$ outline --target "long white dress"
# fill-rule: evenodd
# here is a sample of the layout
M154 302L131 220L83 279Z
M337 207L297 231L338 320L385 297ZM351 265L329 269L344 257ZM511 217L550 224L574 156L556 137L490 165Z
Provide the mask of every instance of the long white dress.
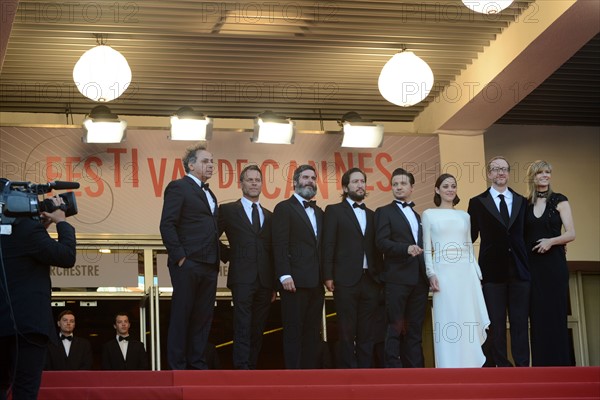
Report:
M487 336L486 330L490 324L481 286L481 270L475 259L470 234L470 215L459 209L427 209L422 216L425 263L428 277L437 275L440 290L433 293L433 321L435 362L437 368L452 368L481 367L486 360L481 347Z

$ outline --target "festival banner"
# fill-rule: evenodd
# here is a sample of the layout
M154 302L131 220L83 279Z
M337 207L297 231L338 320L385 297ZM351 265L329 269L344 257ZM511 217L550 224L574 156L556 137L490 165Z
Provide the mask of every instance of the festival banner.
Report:
M181 160L185 151L193 142L172 141L168 139L169 130L128 130L125 142L114 144L90 144L82 142L83 130L75 128L0 127L0 176L9 180L42 183L57 180L79 182L81 187L75 191L79 211L78 215L68 218L79 234L158 235L165 186L172 180L182 177L185 173ZM439 143L436 135L410 136L385 136L383 147L376 149L360 149L340 148L342 134L298 134L293 145L256 144L250 141L250 133L218 131L206 145L214 157L215 171L209 183L220 204L240 199L239 173L247 164L258 164L263 172L262 205L272 210L278 202L291 196L293 192L292 174L297 165L308 163L316 168L318 176L317 204L322 207L340 201L342 174L351 167L358 167L367 173L368 207L375 209L392 201L390 178L394 168L402 167L413 173L416 180L413 197L419 212L433 206L433 185L440 172Z

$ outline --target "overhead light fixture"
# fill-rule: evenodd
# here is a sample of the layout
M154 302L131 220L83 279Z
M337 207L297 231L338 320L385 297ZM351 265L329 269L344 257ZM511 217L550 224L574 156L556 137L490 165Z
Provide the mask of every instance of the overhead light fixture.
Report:
M251 141L257 143L280 144L291 144L294 142L295 134L295 123L290 119L279 115L271 111L265 111L255 119L254 132Z
M434 80L433 72L427 63L412 52L403 50L392 57L383 67L378 80L378 85L381 95L388 101L396 105L407 107L414 105L420 102L428 96L433 86Z
M513 0L461 0L465 6L473 11L484 14L495 14L499 13L510 6L513 2Z
M183 140L204 141L212 139L212 119L205 116L200 112L195 110L191 107L181 107L171 118L171 131L170 140Z
M94 101L103 102L108 102L117 98L123 94L130 84L132 79L132 73L128 63L124 56L119 52L104 43L101 36L97 34L98 45L84 53L76 63L73 70L73 78L79 92L86 97Z
M384 126L381 124L376 124L371 121L362 119L358 113L354 112L347 112L342 118L341 124L343 131L343 138L341 147L362 148L380 148L383 142Z
M90 113L86 117L83 124L85 129L83 140L84 143L119 143L124 140L127 123L126 121L119 120L118 115L112 113L108 106L100 105L93 108Z

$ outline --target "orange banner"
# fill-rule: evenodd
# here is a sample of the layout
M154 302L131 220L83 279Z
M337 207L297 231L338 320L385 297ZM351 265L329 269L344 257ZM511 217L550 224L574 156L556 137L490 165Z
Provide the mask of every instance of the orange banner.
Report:
M159 234L158 230L164 189L171 180L180 178L184 173L181 159L187 146L193 143L167 140L168 131L148 130L132 130L127 132L127 140L119 144L82 144L82 129L1 127L0 132L0 176L13 181L27 181L40 183L56 180L80 182L81 187L76 192L79 214L69 219L79 233L142 234ZM341 135L297 135L294 145L272 145L251 143L247 133L229 132L217 132L207 146L214 157L216 169L210 183L220 203L237 200L241 194L238 183L240 170L250 163L260 165L264 175L261 203L270 209L293 193L292 174L297 165L308 163L314 165L318 173L318 204L322 207L340 200L342 174L349 168L358 167L367 173L368 181L368 206L374 209L392 200L389 179L394 168L402 167L413 173L416 179L414 198L419 212L432 206L433 185L440 170L439 144L436 136L387 136L381 149L340 149Z

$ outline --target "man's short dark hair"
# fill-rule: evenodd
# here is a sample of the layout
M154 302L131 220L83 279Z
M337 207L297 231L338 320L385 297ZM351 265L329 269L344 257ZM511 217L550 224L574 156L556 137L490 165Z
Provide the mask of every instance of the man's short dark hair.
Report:
M206 146L201 143L199 143L195 145L186 149L186 152L182 160L185 172L188 173L190 172L189 165L191 163L195 163L197 159L197 151L202 150L207 150Z
M116 324L118 315L119 316L126 316L128 320L129 321L130 321L130 317L128 313L126 312L119 312L115 314L114 319L114 324Z
M347 188L350 182L350 176L354 173L358 172L362 174L366 184L367 180L367 176L366 175L361 169L354 167L345 172L342 176L341 181L342 188ZM347 192L343 191L341 196L345 199L347 198L348 194Z
M300 175L305 171L308 170L314 171L316 176L316 171L314 167L310 165L306 164L304 164L299 166L295 169L293 176L293 181L294 187L298 184Z
M75 317L74 313L70 310L63 310L58 316L57 322L61 320L63 316L68 315L73 315Z
M395 176L399 176L403 175L408 177L411 185L414 185L415 181L414 175L411 173L402 168L396 168L392 173L392 175L390 179L390 184L391 182Z
M240 176L240 182L244 182L243 181L245 178L247 172L250 171L258 171L262 181L262 177L263 177L261 169L256 165L254 164L252 164L247 166L241 171Z

